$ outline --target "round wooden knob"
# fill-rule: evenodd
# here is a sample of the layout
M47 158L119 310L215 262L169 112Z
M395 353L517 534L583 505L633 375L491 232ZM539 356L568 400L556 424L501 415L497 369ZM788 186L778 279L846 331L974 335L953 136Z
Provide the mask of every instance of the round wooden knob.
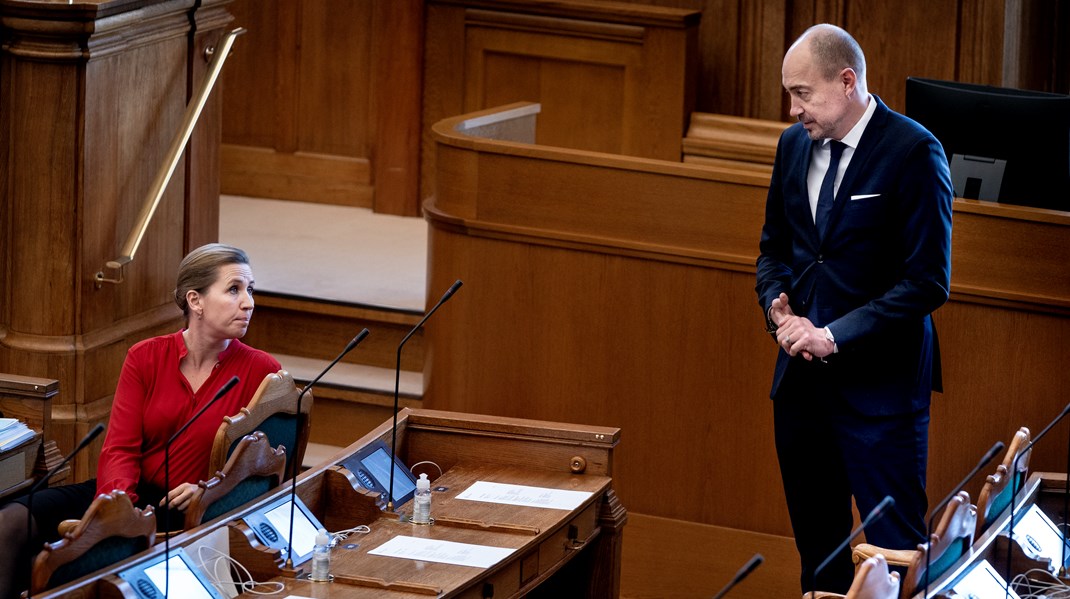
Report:
M578 474L583 473L586 469L587 464L586 459L581 456L573 456L570 461L570 470L574 473Z

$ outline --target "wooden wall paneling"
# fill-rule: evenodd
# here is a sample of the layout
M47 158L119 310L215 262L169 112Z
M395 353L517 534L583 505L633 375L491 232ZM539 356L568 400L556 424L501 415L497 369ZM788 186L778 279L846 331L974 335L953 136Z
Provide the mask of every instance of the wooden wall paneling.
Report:
M194 248L219 239L220 149L221 142L222 100L225 94L222 76L216 82L214 90L202 110L199 124L191 136L186 152L186 186L188 191L183 219L186 227L184 255ZM190 96L201 85L207 73L210 56L209 50L216 47L234 19L226 8L227 0L214 4L203 2L200 10L196 12L189 52L189 68Z
M271 148L284 144L279 139L292 139L294 111L282 108L292 104L279 94L292 92L293 87L293 57L290 50L295 42L296 15L292 13L298 3L290 2L236 0L228 6L234 17L233 26L246 28L247 32L237 40L223 74L222 83L227 91L222 97L224 116L223 134L225 143L239 146ZM291 140L290 149L295 145Z
M960 19L961 27L958 34L959 44L954 71L935 78L950 79L971 83L991 85L1001 85L1003 80L1007 2L1003 0L984 0L977 2L965 2L960 4Z
M371 52L373 69L369 99L374 120L373 179L375 191L373 208L375 212L408 216L418 215L420 210L419 175L423 85L422 78L424 47L424 3L420 0L400 0L373 3Z
M249 52L241 57L224 109L221 187L224 193L367 207L372 205L371 169L369 159L373 120L369 112L371 2L282 2L275 0L268 2L236 2L236 25L257 29L256 35L247 41ZM225 71L228 82L233 75Z
M477 11L489 26L483 27L470 16L467 28L464 113L519 101L539 102L555 115L538 121L537 140L548 145L628 154L629 141L624 138L625 115L633 112L639 89L634 72L641 58L639 44L643 34L642 28L630 27L620 35L629 39L609 42L599 39L573 38L562 40L551 34L506 29L503 24L494 24L495 17L506 17L485 11ZM535 16L532 20L540 24L543 20Z
M686 53L696 47L699 12L615 2L589 2L531 3L512 0L434 0L428 4L427 41L425 57L424 126L451 115L517 101L539 102L548 107L538 133L540 143L677 160L680 155L680 140L693 100L693 69L698 63ZM429 195L434 182L427 176L434 163L434 153L428 150L429 138L424 136L422 195Z
M785 40L786 22L783 0L764 0L760 2L746 2L740 7L741 19L741 57L740 63L741 83L739 89L740 99L739 103L744 113L759 118L782 120L787 114L784 102L786 94L783 89L780 76L783 56L791 40Z
M937 0L899 5L880 5L857 0L848 0L846 8L846 20L840 24L855 36L866 55L869 91L879 96L892 109L901 112L905 110L905 80L909 75L942 79L953 79L957 47L957 34L958 0Z
M198 20L192 0L174 0L145 5L114 2L72 6L43 2L0 7L4 83L0 106L4 121L0 143L7 159L0 163L5 222L4 319L0 324L0 369L18 374L56 378L65 391L53 407L53 430L61 450L66 451L97 422L105 421L126 348L140 339L174 329L178 322L177 311L170 298L175 268L189 242L187 234L209 235L213 213L203 203L218 203L207 188L191 196L183 169L172 179L134 261L127 267L125 283L96 289L94 277L106 261L116 258L182 119L189 92L191 22L202 23L206 35L226 19L219 2L203 3L208 18ZM75 479L89 478L95 471L95 454L84 454L74 461ZM191 165L189 172L210 182L216 167L210 164ZM219 138L219 124L203 121L203 145ZM212 153L194 148L186 159L203 160ZM199 225L187 227L186 210L200 215Z

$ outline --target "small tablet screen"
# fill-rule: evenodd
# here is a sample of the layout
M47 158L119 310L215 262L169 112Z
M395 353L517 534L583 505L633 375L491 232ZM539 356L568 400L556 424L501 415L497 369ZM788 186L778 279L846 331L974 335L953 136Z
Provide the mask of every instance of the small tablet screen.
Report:
M162 592L166 588L168 596L181 597L188 599L212 599L213 595L207 588L198 574L191 570L179 555L172 555L167 562L166 568L163 560L145 569L145 573L156 587Z
M313 551L318 530L301 509L293 509L294 518L293 527L293 541L292 546L294 554L303 556ZM268 511L265 515L268 520L284 537L289 534L289 526L291 510L291 503L287 502Z
M401 499L415 492L415 485L412 481L411 473L400 467L390 456L384 448L379 448L361 460L361 464L379 481L385 486L389 485L389 476L388 465L393 463L394 471L394 486L392 498L395 504L401 504Z

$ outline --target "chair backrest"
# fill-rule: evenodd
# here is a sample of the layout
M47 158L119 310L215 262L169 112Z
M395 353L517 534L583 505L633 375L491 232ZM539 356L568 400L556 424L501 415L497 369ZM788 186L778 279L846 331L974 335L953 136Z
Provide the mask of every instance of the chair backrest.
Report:
M852 584L846 595L846 599L898 599L900 590L900 581L898 573L890 572L885 558L881 553L867 559L858 567Z
M998 465L994 474L988 476L979 494L977 505L977 526L974 537L979 537L1009 506L1015 490L1019 492L1024 488L1028 473L1029 451L1025 449L1031 439L1028 427L1021 427L1015 434L1005 453L1002 463ZM1017 470L1014 476L1008 475L1015 466L1017 458Z
M919 587L924 586L926 578L931 582L936 580L964 555L969 553L971 549L977 516L975 507L971 504L968 493L960 491L950 501L944 510L939 523L928 543L920 544L908 568L902 583L903 597L912 597Z
M34 559L31 580L31 592L38 593L76 579L129 557L152 546L156 532L156 517L151 505L142 509L136 508L124 492L116 490L96 497L77 525L60 540L54 543L46 543L43 549Z
M296 401L299 391L291 375L284 369L266 376L247 406L242 408L237 415L225 417L216 434L209 463L209 474L222 470L238 442L246 435L258 430L264 432L272 445L281 445L286 449L287 461L284 471L286 475L292 472L292 459L300 466L309 438L310 418L313 398L310 392L302 397L301 414L297 413Z
M283 448L272 449L266 434L257 431L242 438L222 469L210 480L200 482L185 515L185 529L190 529L253 500L281 484L284 477L286 454Z

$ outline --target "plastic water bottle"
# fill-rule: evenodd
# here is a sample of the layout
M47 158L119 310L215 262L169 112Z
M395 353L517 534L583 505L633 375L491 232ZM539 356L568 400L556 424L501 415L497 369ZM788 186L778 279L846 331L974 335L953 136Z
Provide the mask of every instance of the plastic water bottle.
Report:
M412 522L416 524L430 524L431 514L431 499L430 482L425 473L422 473L417 481L416 490L414 497L414 506L412 518Z
M316 536L312 559L312 569L309 580L322 582L330 580L330 537L325 528L320 528Z

